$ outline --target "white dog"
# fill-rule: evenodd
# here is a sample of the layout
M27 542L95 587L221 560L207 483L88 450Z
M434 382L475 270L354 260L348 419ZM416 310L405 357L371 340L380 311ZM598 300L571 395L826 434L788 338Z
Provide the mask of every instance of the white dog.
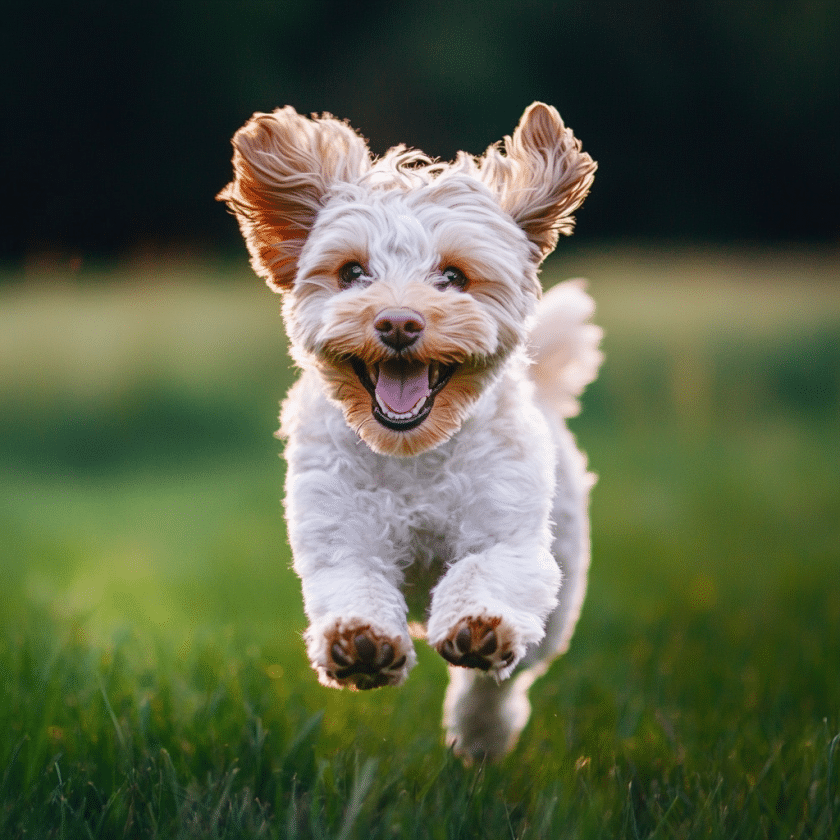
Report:
M572 214L588 194L596 167L553 108L536 102L527 109L515 133L477 159L461 152L453 163L439 163L401 145L375 161L362 138L348 125L329 116L305 118L289 107L256 115L233 137L235 178L220 195L237 217L256 272L284 296L283 313L293 356L303 373L284 403L281 419L288 468L286 506L289 536L310 624L305 636L309 658L323 685L361 689L403 684L416 659L407 621L409 602L423 603L427 641L452 665L444 712L448 741L464 757L497 757L511 748L529 716L528 687L568 645L582 605L589 561L588 496L593 480L563 420L577 411L576 397L598 372L601 331L587 322L594 307L579 281L561 284L542 297L537 270L562 234L573 232Z

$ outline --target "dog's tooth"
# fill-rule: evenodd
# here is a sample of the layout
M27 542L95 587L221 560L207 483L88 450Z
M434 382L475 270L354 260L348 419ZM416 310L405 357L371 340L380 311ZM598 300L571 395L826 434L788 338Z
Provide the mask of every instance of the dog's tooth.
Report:
M423 409L428 398L428 393L420 398L410 410L406 412L395 412L389 408L380 397L376 394L376 401L380 411L390 419L399 421L411 419L417 416Z
M429 384L432 388L437 381L439 372L439 363L435 361L432 361L429 366Z

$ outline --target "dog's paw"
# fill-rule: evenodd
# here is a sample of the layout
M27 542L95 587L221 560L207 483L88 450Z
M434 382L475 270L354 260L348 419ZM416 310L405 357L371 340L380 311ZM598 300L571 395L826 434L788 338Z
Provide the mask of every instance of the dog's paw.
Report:
M503 619L496 617L466 617L455 625L446 637L435 645L440 655L450 663L457 666L477 669L488 672L497 679L501 679L509 675L517 661L521 658L522 652L517 650L520 646L517 642L517 634Z
M344 625L338 624L325 634L325 663L314 663L325 684L337 687L347 687L358 690L366 690L390 685L395 686L404 682L415 659L413 645L408 637L389 636L374 629L368 624L356 624Z

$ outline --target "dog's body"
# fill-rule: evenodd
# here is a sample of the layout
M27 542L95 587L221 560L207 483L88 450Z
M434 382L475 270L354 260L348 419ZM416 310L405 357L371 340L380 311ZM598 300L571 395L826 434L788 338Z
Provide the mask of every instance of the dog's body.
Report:
M285 296L284 315L293 356L304 372L284 403L281 422L288 463L286 507L290 540L310 625L305 635L310 659L324 685L369 688L403 683L415 661L406 600L428 604L426 638L452 665L444 712L449 741L465 756L498 756L511 747L528 718L527 689L553 658L566 649L583 602L589 556L587 505L592 480L563 420L576 411L576 398L598 370L600 330L587 322L594 307L579 282L562 283L541 299L537 270L589 190L595 167L553 109L535 102L502 153L495 145L480 160L461 154L454 164L437 164L400 146L376 162L353 129L329 117L307 119L288 108L255 116L234 138L235 179L221 195L238 216L256 271Z

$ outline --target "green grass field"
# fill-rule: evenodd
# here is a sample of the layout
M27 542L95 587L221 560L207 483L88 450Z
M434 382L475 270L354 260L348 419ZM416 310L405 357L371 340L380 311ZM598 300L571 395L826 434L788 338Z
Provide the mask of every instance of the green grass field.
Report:
M588 275L606 333L607 364L572 425L599 478L592 504L594 558L588 599L571 650L532 691L533 717L514 753L499 765L464 768L442 745L439 714L447 672L441 659L418 642L419 664L403 688L353 694L320 688L306 662L300 636L305 624L281 517L282 462L274 432L278 401L294 375L286 356L275 297L244 268L133 267L30 278L11 276L0 287L0 680L0 837L4 838L836 838L840 830L840 264L839 253L625 250L578 251L549 265L545 278Z

